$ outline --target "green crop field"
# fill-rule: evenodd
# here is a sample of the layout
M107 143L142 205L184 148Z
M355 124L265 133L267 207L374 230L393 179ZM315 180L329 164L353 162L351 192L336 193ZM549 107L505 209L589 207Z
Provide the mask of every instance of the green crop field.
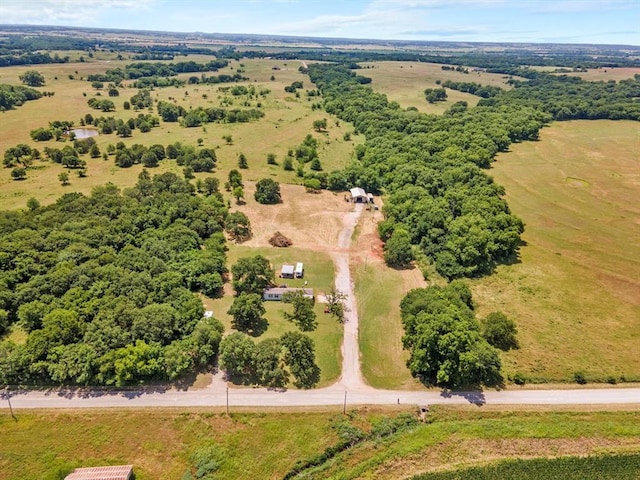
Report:
M488 480L492 479L511 480L537 480L543 478L547 480L615 480L623 478L640 478L640 454L620 455L602 455L586 457L571 457L548 459L509 460L483 466L468 468L457 471L426 474L416 476L411 480Z
M517 321L521 349L504 354L507 374L518 372L530 378L551 381L570 381L575 372L583 372L588 380L639 380L640 364L637 347L640 343L640 211L639 150L640 124L632 122L592 121L576 121L555 124L542 130L539 142L528 142L512 146L512 151L499 156L491 172L498 184L505 186L509 205L526 223L519 263L498 267L496 275L473 281L473 294L481 315L500 309Z
M336 410L326 409L306 412L269 410L255 413L231 412L230 418L218 409L154 409L39 411L16 411L14 420L5 409L0 417L0 430L3 434L0 456L0 480L45 480L61 478L74 467L107 464L133 464L137 479L180 478L193 466L197 453L208 452L219 467L214 476L222 480L250 478L279 479L298 461L309 459L340 440L334 424L345 422L365 432L385 418L392 418L401 412L413 412L408 407L384 409L364 408L353 410L345 417ZM593 410L554 412L540 410L501 412L471 407L432 407L427 423L420 423L387 438L369 439L350 448L309 472L304 478L327 479L374 478L384 480L402 478L421 473L462 468L510 458L555 457L612 454L636 454L640 452L640 419L635 411L598 412Z

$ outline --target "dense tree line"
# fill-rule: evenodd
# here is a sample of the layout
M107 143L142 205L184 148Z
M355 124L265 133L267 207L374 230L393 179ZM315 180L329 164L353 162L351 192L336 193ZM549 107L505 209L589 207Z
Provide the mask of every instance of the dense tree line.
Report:
M517 104L529 106L549 114L556 120L589 119L640 120L640 104L637 100L640 96L640 75L636 74L632 79L602 82L587 82L578 77L573 76L538 73L536 77L526 80L510 80L514 87L510 90L480 101L478 106L486 106L500 108L504 105Z
M26 101L35 100L40 98L44 95L35 89L23 86L17 86L4 84L0 84L0 111L6 111L23 105Z
M312 65L310 69L311 78L323 92L325 110L352 123L358 132L366 134L366 143L356 149L356 160L342 172L332 172L327 179L334 186L359 186L374 193L384 189L387 194L384 212L387 219L379 226L382 240L388 241L397 227L408 233L412 243L419 246L434 262L439 272L449 278L482 274L491 271L495 263L508 258L516 252L523 223L511 214L506 203L501 197L504 192L480 168L488 166L497 152L506 150L511 142L535 138L539 129L549 118L535 109L512 108L503 110L458 108L447 115L437 116L402 110L397 104L389 102L386 97L355 81L353 72L343 66Z
M401 302L402 321L405 332L403 339L403 346L411 352L407 364L412 374L421 378L426 383L448 387L485 384L498 384L501 380L500 370L501 364L497 350L483 337L480 324L475 318L470 291L466 285L457 280L445 287L434 286L410 291Z
M15 322L29 334L25 343L18 345L6 340L0 343L0 384L45 384L124 385L149 380L173 379L196 367L209 364L217 353L223 326L215 319L203 319L203 304L193 292L200 291L211 296L220 295L226 268L225 240L222 231L228 211L219 196L195 197L194 187L170 172L152 177L143 170L135 187L122 192L112 184L95 188L90 196L74 193L64 195L53 205L41 207L34 201L28 210L0 212L0 315L3 319L2 329Z
M209 123L243 123L257 120L264 117L264 112L259 109L242 109L236 108L228 109L220 107L198 107L188 111L183 107L167 101L159 101L157 105L158 115L166 122L176 122L181 121L182 125L186 127L194 127Z
M125 80L133 80L150 77L170 77L175 76L181 73L187 73L217 71L221 68L228 66L228 60L217 59L204 63L199 63L191 61L171 63L157 62L138 62L129 64L125 66L107 70L104 74L92 74L86 77L89 82L93 81L112 82L117 84Z
M442 86L448 88L459 91L472 94L484 98L489 98L495 96L503 90L499 87L487 85L483 85L475 82L455 82L448 80L443 82L442 81Z

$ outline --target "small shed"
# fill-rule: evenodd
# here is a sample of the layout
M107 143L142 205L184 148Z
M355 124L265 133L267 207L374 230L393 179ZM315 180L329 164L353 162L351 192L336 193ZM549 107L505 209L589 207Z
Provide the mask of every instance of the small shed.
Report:
M288 278L292 279L295 278L294 267L293 265L288 265L286 264L282 266L280 277L283 278Z
M123 465L119 466L103 466L99 467L77 468L71 473L65 477L65 480L131 480L133 477L133 465Z
M304 276L304 266L302 262L298 262L297 264L296 262L295 273L295 278L303 278Z
M212 318L213 316L213 311L208 310L204 312L203 317L206 318Z
M263 299L266 301L281 301L284 294L297 291L302 291L305 298L310 298L315 300L313 290L309 288L303 288L281 287L275 287L273 288L265 289L263 293Z

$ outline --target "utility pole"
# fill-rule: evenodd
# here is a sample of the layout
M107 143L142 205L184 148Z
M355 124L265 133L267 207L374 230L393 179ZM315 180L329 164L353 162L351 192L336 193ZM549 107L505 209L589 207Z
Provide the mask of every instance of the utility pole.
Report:
M347 390L345 390L344 395L343 413L345 415L346 415L346 411L347 397Z

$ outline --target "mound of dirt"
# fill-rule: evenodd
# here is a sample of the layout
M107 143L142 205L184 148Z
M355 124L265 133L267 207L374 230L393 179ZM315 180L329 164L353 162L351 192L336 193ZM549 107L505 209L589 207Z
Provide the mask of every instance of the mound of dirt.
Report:
M272 246L277 247L288 247L292 245L292 241L285 236L280 232L278 230L269 240L269 242Z

